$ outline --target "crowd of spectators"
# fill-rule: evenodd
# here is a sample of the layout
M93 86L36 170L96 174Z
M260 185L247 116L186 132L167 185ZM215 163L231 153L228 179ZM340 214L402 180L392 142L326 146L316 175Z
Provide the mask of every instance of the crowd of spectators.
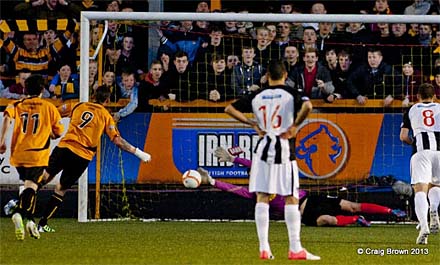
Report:
M214 102L230 100L266 86L265 69L270 60L283 60L289 73L286 84L300 90L313 99L321 99L330 103L340 99L356 99L359 105L365 104L370 99L383 99L385 107L391 105L394 99L402 99L402 106L407 106L416 100L415 95L418 85L424 82L432 82L436 88L437 97L440 98L440 18L438 24L373 23L290 23L286 22L270 23L226 21L222 22L198 21L158 21L146 23L130 23L108 20L108 33L103 38L102 61L90 60L89 77L89 89L91 94L102 86L108 86L112 92L112 101L116 102L121 98L128 98L131 103L114 115L115 119L119 119L135 111L152 111L153 107L148 104L149 99L186 101L202 99ZM67 18L69 22L63 32L50 27L44 31L2 32L0 64L0 97L18 99L27 94L23 87L24 79L32 73L38 73L47 77L47 90L43 96L62 101L79 97L79 20L81 11L107 11L118 12L147 11L140 1L115 0L111 1L24 0L13 5L14 19L33 18L52 20ZM440 16L440 0L412 0L398 10L390 0L372 0L354 13L373 14L407 14ZM291 14L307 13L316 14L329 14L327 7L329 1L322 2L316 1L305 8L294 1L263 1L267 7L264 12ZM178 10L188 12L209 12L242 13L255 12L251 6L241 6L235 9L211 10L208 1L201 1L193 5L193 10ZM102 21L92 21L90 54L94 53L102 33ZM148 42L154 42L157 48L154 52L148 51ZM149 31L157 35L149 39Z

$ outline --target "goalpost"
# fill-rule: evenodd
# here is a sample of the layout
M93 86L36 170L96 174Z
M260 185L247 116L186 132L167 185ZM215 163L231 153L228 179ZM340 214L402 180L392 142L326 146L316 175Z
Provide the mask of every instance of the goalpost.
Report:
M175 21L189 20L200 21L229 21L264 22L337 22L392 23L436 23L440 24L440 16L398 15L366 15L328 14L324 15L306 14L266 14L254 13L242 14L220 13L179 13L149 12L81 12L80 32L81 46L80 57L81 55L80 80L80 102L85 102L89 101L89 80L88 82L89 72L90 24L90 20L133 20L156 21L168 20ZM87 210L88 200L88 172L86 170L80 179L78 184L78 222L88 222ZM153 158L153 163L158 163Z

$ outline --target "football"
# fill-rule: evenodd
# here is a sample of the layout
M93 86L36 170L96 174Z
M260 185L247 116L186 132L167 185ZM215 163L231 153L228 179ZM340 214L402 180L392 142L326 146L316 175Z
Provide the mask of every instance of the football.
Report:
M182 176L182 180L183 184L186 188L190 188L194 189L200 186L201 182L201 175L195 170L187 170Z

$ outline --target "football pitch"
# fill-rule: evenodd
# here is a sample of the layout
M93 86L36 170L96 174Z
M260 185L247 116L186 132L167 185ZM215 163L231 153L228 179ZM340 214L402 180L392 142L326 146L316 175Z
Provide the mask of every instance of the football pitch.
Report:
M321 256L322 261L288 261L287 256L288 247L286 226L281 222L270 222L270 241L275 260L263 261L258 259L258 246L255 226L254 222L185 222L181 221L153 222L127 221L78 223L75 219L53 219L50 223L57 231L53 233L42 233L40 240L33 239L26 235L25 241L16 241L13 226L10 218L0 218L0 264L170 264L302 264L306 263L341 264L440 264L440 234L430 235L428 246L417 245L414 243L418 233L414 225L380 225L374 224L370 227L302 227L301 236L303 246L313 253Z

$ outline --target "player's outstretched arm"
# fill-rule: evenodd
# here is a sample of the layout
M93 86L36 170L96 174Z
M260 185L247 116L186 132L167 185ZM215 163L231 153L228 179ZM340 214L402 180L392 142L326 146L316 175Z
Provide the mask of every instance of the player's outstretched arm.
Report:
M128 152L133 154L138 157L138 158L144 162L150 162L151 160L151 155L143 151L127 142L125 139L120 136L117 136L113 138L112 142L121 149Z

